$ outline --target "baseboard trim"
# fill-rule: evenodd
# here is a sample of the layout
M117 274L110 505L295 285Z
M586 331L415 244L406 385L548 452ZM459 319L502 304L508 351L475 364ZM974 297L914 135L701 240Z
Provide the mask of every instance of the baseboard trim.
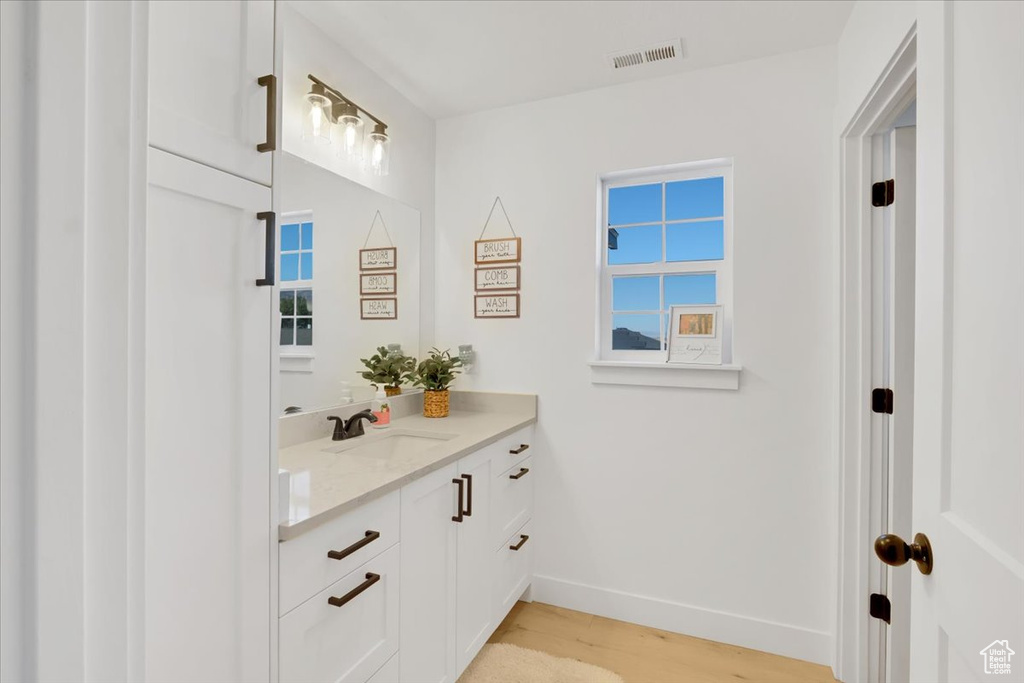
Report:
M832 654L832 637L825 632L723 612L587 585L546 576L534 575L531 588L531 600L587 613L715 641L758 650L830 666Z

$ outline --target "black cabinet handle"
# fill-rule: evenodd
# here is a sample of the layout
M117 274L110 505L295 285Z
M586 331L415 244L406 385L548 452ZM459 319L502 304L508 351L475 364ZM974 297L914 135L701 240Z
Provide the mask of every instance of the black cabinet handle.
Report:
M508 453L516 455L521 453L530 448L528 444L521 444L519 448L511 449Z
M529 536L521 534L520 536L520 540L517 544L509 546L510 550L517 551L522 548L529 539Z
M381 579L380 574L366 573L366 580L358 586L341 597L329 597L328 602L331 606L341 607L356 597Z
M271 74L259 77L257 82L260 86L267 87L266 114L266 141L257 145L257 150L262 153L276 150L277 124L276 106L277 100L277 80L275 75Z
M517 474L509 475L509 478L513 480L518 480L530 471L529 468L520 468L520 470Z
M452 517L452 521L461 523L463 520L463 514L464 506L463 508L464 496L464 480L460 478L456 478L451 481L458 486L458 514Z
M472 475L464 474L460 476L467 481L467 506L464 513L466 517L472 517L473 491Z
M257 213L257 219L265 221L266 227L265 260L265 277L256 280L256 286L273 286L275 282L276 252L276 213L269 211Z
M367 530L363 539L360 540L340 551L330 550L327 555L330 559L341 560L362 548L380 537L380 533L376 531Z

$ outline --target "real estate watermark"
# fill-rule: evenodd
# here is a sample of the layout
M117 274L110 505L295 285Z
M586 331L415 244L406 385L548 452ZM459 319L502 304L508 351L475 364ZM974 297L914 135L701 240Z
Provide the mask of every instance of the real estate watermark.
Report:
M1007 640L996 640L980 651L983 658L984 666L984 673L988 675L1007 675L1011 673L1011 657L1016 653L1010 648Z

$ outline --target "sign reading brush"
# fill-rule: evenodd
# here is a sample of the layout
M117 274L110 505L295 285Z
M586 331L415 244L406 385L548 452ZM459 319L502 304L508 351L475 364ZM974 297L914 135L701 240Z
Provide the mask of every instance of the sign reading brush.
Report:
M397 285L397 248L394 244L379 209L375 214L362 249L359 250L360 304L361 320L395 320L398 316ZM379 220L387 246L370 247L369 243ZM385 298L383 295L392 295Z
M520 289L521 269L519 265L505 265L518 264L521 260L522 239L517 236L500 197L496 196L480 236L474 243L475 275L474 314L476 318L518 318L520 314ZM499 205L511 236L484 239L495 210Z

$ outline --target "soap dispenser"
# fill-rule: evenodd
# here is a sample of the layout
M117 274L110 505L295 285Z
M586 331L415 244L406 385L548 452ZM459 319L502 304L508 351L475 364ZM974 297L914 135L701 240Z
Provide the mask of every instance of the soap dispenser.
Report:
M383 388L378 386L372 405L372 413L377 418L376 422L372 423L372 427L378 429L384 429L390 427L390 413L391 411L387 395Z

